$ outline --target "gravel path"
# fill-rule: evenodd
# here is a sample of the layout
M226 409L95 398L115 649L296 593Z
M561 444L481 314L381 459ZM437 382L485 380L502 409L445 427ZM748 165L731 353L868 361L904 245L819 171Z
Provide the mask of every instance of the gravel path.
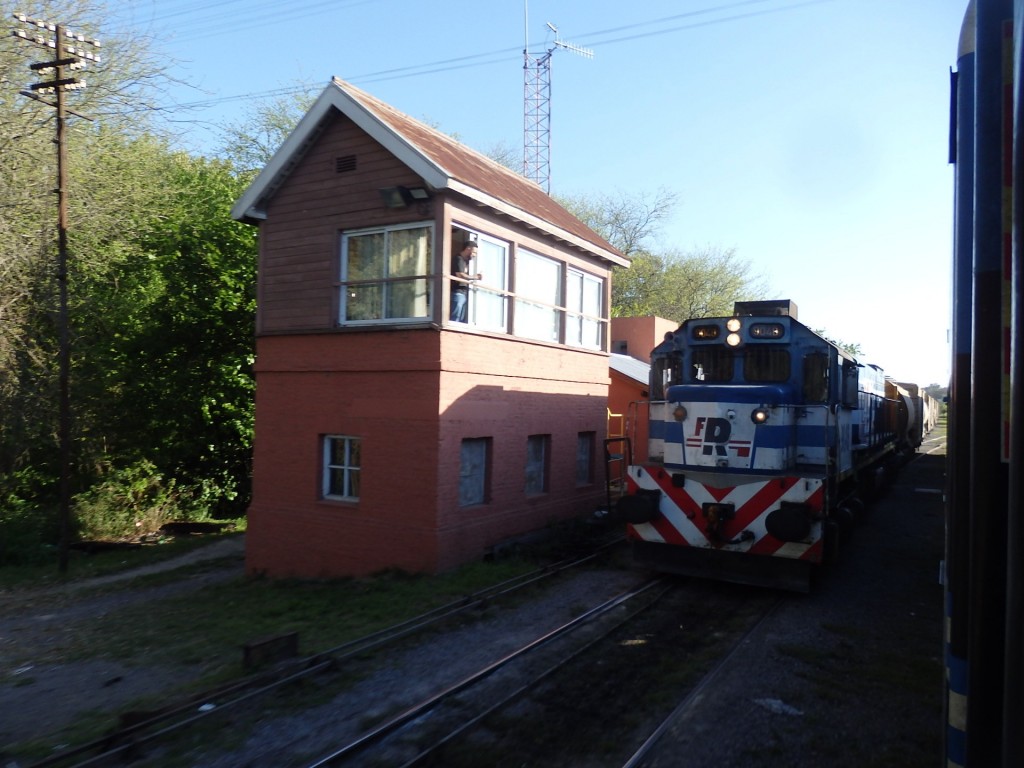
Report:
M243 576L244 537L226 536L210 544L171 559L127 571L44 588L9 590L0 595L0 761L6 757L5 750L13 742L42 738L89 712L118 711L137 699L187 683L192 672L186 668L150 665L142 669L113 660L69 660L68 649L79 626L113 611L136 605L141 612L155 601L197 590L209 584ZM109 590L105 588L143 576L185 568L205 561L224 561L221 567L156 586Z

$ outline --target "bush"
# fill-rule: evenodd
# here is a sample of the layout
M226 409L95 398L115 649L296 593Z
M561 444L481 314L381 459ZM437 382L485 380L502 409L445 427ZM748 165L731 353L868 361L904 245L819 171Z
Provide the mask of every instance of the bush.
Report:
M47 489L52 496L53 480L33 470L22 470L8 474L0 487L0 565L32 565L41 563L52 556L52 548L59 542L59 525L57 504L47 502Z
M110 471L88 490L74 497L72 504L80 536L89 539L117 539L130 538L155 532L167 521L182 518L180 506L182 500L174 479L165 479L150 461L142 460L130 466Z

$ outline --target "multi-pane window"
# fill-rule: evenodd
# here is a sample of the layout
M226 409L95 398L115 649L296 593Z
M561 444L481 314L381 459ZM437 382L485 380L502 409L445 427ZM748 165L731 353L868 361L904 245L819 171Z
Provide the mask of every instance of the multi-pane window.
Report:
M491 438L468 438L462 440L460 456L459 491L459 506L468 506L486 503L488 490L488 473Z
M576 484L580 486L592 484L594 479L593 463L595 432L578 432L576 459Z
M554 342L559 342L559 326L558 307L561 294L560 289L561 266L558 261L520 250L517 260L516 285L515 336Z
M472 239L478 247L472 271L483 276L469 285L467 325L485 330L509 333L519 337L589 349L602 350L607 320L604 296L605 284L602 278L589 274L561 260L520 248L516 249L514 260L512 243L461 226L452 226L451 241L458 244Z
M360 492L360 481L361 459L360 441L357 437L331 435L324 438L323 447L323 486L322 490L324 498L351 500L358 500Z
M406 225L347 233L342 238L340 297L340 324L422 319L430 318L430 274L432 267L433 225Z
M550 442L550 435L530 435L527 441L526 472L525 493L530 494L539 494L547 491L547 471Z
M601 329L603 284L600 279L571 268L566 271L566 321L565 344L593 349L602 348Z
M488 330L503 331L507 328L508 318L507 304L508 272L508 243L480 235L476 240L478 246L475 271L482 275L481 281L470 286L469 323Z

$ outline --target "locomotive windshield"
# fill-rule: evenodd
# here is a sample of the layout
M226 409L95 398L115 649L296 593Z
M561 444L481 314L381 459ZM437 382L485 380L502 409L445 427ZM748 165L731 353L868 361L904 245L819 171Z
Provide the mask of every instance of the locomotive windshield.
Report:
M695 348L692 353L690 374L693 381L724 383L731 381L733 377L733 350L729 348L716 346Z
M785 382L790 379L790 351L786 348L766 345L748 346L742 351L720 346L697 347L693 349L690 358L690 380L708 383L729 383L734 381L734 362L738 354L742 362L742 375L744 383L776 383Z
M771 346L751 346L746 349L744 359L744 379L750 383L773 383L789 381L790 376L790 355L788 349Z

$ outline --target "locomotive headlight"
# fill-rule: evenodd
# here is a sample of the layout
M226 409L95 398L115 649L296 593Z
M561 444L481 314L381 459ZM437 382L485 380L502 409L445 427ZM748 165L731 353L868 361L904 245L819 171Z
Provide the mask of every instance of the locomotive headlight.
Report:
M687 415L687 411L685 407L681 405L677 405L673 412L673 416L675 420L680 422L686 419Z
M741 321L737 318L733 317L726 321L726 327L728 331L733 332L738 332L741 327Z
M769 413L767 409L763 408L757 408L752 411L751 415L751 419L754 424L762 424L768 422Z
M741 336L737 333L734 332L729 334L726 338L726 343L730 346L734 347L739 345L741 341Z

